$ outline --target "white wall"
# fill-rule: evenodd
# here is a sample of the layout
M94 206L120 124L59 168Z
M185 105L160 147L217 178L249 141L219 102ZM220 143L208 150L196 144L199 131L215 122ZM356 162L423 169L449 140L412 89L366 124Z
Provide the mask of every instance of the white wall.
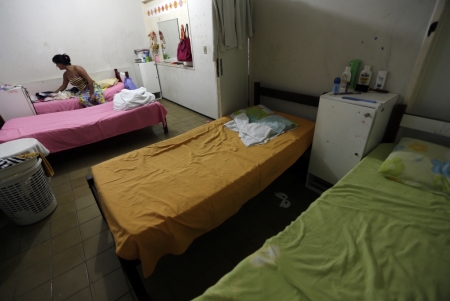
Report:
M251 42L251 82L259 81L265 86L319 96L332 88L333 79L340 76L351 60L360 59L361 63L358 73L362 70L365 64L372 66L373 75L371 85L372 87L378 70L388 70L388 74L385 88L391 92L400 94L400 100L405 93L421 44L425 36L436 1L432 0L423 1L419 0L368 0L364 1L356 0L258 0L253 2L254 28L255 32ZM304 106L277 101L272 107L279 106L300 116L315 120L315 110L304 111Z
M89 74L117 68L131 67L135 57L134 49L145 47L147 42L140 1L136 0L129 1L85 0L72 1L66 0L42 0L36 1L16 0L12 1L0 0L0 29L2 27L0 61L0 82L14 84L20 84L57 78L62 79L62 73L52 62L52 57L56 54L67 53L71 58L73 64L84 66Z

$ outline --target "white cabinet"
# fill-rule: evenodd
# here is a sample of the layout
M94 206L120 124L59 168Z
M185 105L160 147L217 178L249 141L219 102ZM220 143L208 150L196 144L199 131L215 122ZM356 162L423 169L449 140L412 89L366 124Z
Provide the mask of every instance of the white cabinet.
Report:
M36 115L36 110L35 112L34 106L29 97L28 92L24 89L20 87L17 87L10 90L4 91L0 89L0 114L5 121L15 118Z
M149 62L145 63L134 63L134 70L136 74L136 85L139 87L146 87L147 91L155 95L157 99L161 98L161 90L160 85L159 78L156 66L154 62Z
M344 99L338 95L328 94L322 95L320 99L313 142L312 147L306 186L320 193L336 183L354 167L357 163L380 143L382 139L393 108L398 98L397 94L386 93L386 94L374 92L351 96L356 98L376 101L376 103Z

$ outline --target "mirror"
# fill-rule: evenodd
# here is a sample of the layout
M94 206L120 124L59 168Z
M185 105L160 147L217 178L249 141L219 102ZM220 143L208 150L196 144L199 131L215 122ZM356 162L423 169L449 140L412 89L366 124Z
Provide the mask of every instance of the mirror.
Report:
M163 60L170 60L172 61L177 59L177 50L180 39L178 23L178 19L173 19L165 21L159 22L158 21L159 39L159 43L164 45L164 49L161 49L164 56Z

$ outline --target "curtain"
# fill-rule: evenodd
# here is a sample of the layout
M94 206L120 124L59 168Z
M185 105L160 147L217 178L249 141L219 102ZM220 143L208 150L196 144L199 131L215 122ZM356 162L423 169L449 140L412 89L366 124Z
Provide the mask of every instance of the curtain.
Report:
M224 51L230 49L237 48L242 49L243 43L246 43L246 39L253 35L250 0L213 0L214 37L214 46L217 50Z

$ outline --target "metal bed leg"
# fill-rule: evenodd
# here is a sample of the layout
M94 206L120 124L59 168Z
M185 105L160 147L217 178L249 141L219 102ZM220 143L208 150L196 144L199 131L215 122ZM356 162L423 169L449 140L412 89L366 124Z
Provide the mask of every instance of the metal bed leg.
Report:
M130 283L139 301L150 301L151 299L149 295L147 293L144 286L140 276L136 269L136 266L141 262L138 260L126 260L118 256L119 260Z
M166 118L165 119L165 125L166 123L165 127L163 122L163 125L164 133L168 133L168 126Z
M140 301L150 301L151 299L147 293L144 286L140 276L135 267L140 264L140 260L127 260L117 256L126 275L136 295ZM106 223L108 223L105 217L103 210L99 201L99 198L92 175L87 175L86 179L96 202L100 211L102 216Z
M103 210L99 201L99 197L96 189L94 180L92 175L87 175L86 178L89 187L92 193L103 218L107 223Z

